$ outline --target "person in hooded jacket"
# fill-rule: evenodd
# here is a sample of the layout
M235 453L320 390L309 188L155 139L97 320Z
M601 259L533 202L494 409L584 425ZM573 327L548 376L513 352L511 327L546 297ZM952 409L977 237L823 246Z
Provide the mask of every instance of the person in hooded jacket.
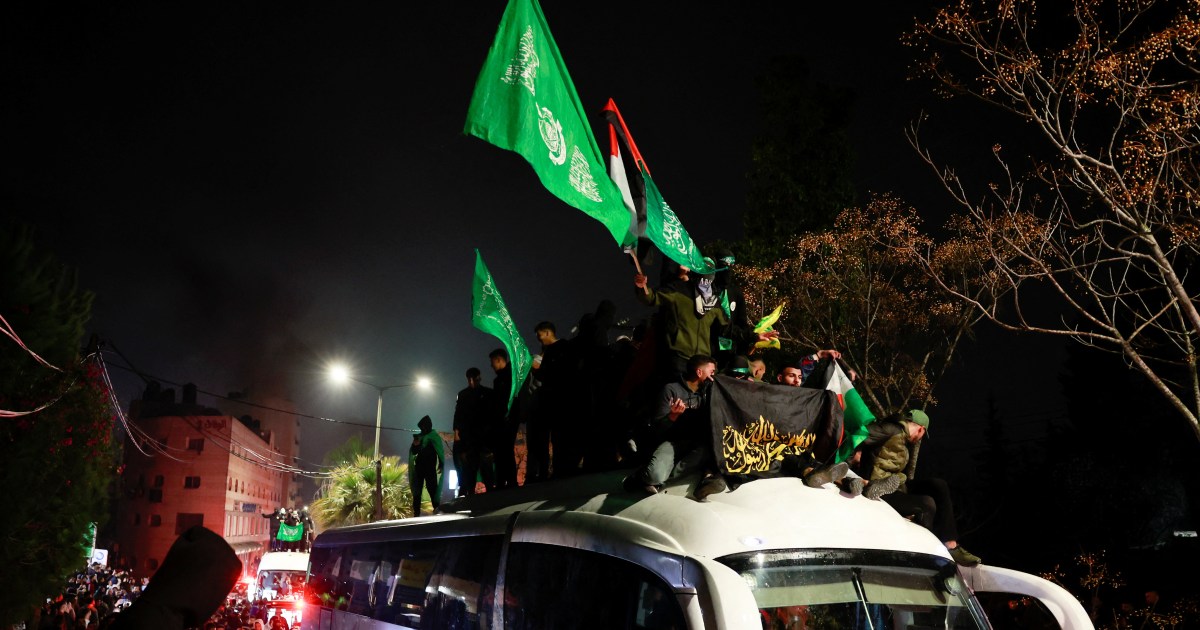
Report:
M670 382L684 372L689 359L696 355L713 356L714 325L720 325L724 334L739 338L732 342L735 348L745 346L754 341L765 341L778 336L776 332L755 333L732 324L721 304L721 293L714 288L716 273L702 274L684 270L677 282L657 290L649 287L647 277L641 274L635 275L636 299L646 305L659 307L660 321L665 336L666 354L661 363L663 369L659 381ZM711 259L705 259L711 265L715 265Z
M422 487L428 492L434 512L440 505L440 476L444 463L444 454L441 436L432 430L432 419L427 414L418 421L419 433L414 436L409 455L409 478L413 499L413 516L420 516L421 510Z

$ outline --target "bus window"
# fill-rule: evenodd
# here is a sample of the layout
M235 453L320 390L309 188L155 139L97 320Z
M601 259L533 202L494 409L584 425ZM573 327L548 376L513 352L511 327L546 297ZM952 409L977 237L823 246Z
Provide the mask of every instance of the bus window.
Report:
M315 547L310 555L312 576L308 591L308 602L404 627L420 628L427 586L442 545L441 541L416 542L387 542L355 544L338 547Z
M656 576L636 564L598 553L563 547L515 542L510 548L505 577L505 627L518 629L615 627L647 629L685 628L682 610L669 586Z
M751 588L759 607L764 629L835 627L853 630L876 628L931 627L962 630L977 630L982 627L977 619L978 611L972 609L970 594L950 565L925 567L909 565L882 566L836 559L815 560L808 554L790 555L784 551L765 554L747 554L719 559L739 572Z
M448 541L428 586L424 613L421 620L421 628L485 629L492 627L491 618L495 593L495 579L497 574L502 538L497 536Z

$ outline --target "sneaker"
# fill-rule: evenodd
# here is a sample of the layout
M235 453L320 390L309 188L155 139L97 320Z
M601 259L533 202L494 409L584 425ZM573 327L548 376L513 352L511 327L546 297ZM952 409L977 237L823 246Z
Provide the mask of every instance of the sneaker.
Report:
M727 489L727 484L722 476L717 475L704 478L694 492L694 499L699 502L708 502L707 496L723 492Z
M652 484L647 484L635 478L633 475L623 480L622 485L625 491L632 493L640 493L653 495L659 492L658 487Z
M906 480L906 476L902 473L897 473L883 479L873 480L866 486L863 495L872 500L877 500L886 495L896 491Z
M804 477L804 484L809 487L819 488L828 483L832 483L842 480L846 475L849 470L849 465L845 462L841 462L825 468L815 470Z
M858 477L851 477L847 476L837 483L837 485L841 491L848 494L852 497L856 497L862 494L864 489L865 484L864 480Z
M954 548L949 550L950 555L957 564L968 567L973 567L981 563L981 558L971 553L960 545Z

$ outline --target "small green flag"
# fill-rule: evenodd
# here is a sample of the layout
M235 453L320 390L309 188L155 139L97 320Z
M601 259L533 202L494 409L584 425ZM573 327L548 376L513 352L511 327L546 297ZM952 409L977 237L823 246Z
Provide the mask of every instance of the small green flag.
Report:
M531 369L531 355L508 311L490 273L484 263L477 248L472 293L472 324L478 329L499 338L507 350L512 371L512 384L507 408L511 408L512 402Z
M285 523L281 523L277 535L277 540L284 542L296 542L302 540L303 534L303 524L289 525Z
M529 162L546 188L563 201L601 222L621 246L632 246L636 240L630 229L630 218L619 191L607 175L602 157L573 84L536 0L510 0L475 86L463 132L521 155Z

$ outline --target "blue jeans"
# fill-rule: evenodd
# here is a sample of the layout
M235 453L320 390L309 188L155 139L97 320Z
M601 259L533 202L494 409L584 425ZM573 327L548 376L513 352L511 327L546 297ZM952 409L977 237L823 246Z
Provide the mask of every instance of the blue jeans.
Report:
M645 467L638 473L637 478L645 484L658 486L663 484L667 479L688 474L702 468L707 451L703 443L688 439L663 441L654 451Z

